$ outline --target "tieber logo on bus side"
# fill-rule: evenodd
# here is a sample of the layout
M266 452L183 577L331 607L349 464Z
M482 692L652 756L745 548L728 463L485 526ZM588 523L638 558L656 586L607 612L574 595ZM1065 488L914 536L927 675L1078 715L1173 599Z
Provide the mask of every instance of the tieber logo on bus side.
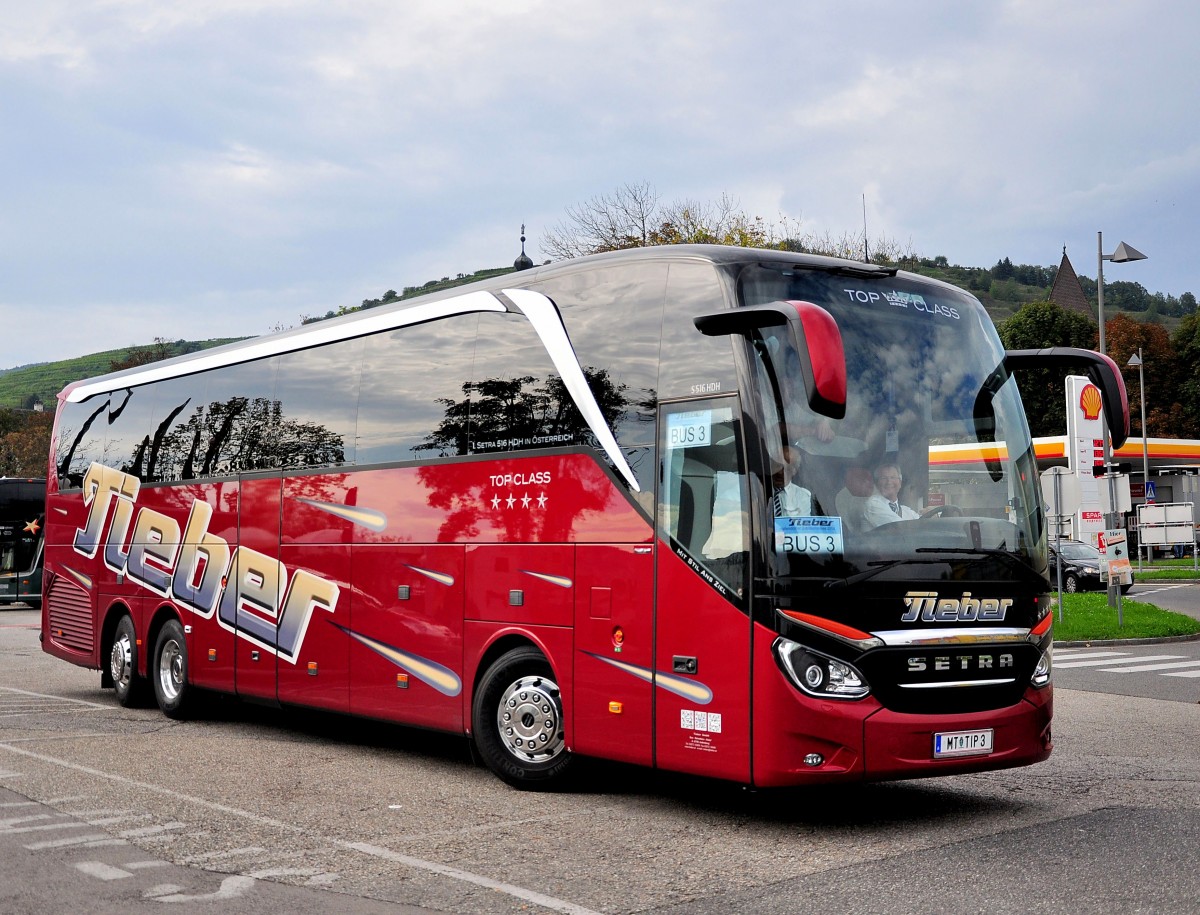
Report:
M93 462L83 481L84 502L89 512L85 527L75 532L74 551L90 559L95 557L103 544L105 566L209 619L216 611L219 624L294 663L315 608L333 613L340 595L338 586L302 569L291 575L281 561L241 545L232 551L227 541L207 531L214 510L207 503L194 499L183 531L175 519L144 506L133 514L140 487L139 478ZM112 506L112 519L107 531L103 530Z
M901 618L901 622L914 622L918 620L925 622L964 622L983 621L998 622L1004 620L1008 609L1013 605L1015 600L990 598L981 599L973 598L970 592L964 592L961 598L939 598L938 592L923 592L909 591L903 599L907 609Z

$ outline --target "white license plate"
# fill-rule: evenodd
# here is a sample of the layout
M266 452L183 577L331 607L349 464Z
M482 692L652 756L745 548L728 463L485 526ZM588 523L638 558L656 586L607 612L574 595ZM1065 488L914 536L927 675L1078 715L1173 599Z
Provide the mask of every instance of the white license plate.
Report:
M967 731L941 732L934 734L933 751L934 758L939 758L984 755L990 754L993 749L993 728Z

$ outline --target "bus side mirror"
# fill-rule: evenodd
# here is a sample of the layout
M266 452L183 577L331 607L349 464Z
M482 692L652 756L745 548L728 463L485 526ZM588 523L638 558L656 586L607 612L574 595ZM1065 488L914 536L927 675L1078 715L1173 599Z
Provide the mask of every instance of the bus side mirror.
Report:
M763 327L787 326L795 351L798 355L808 406L815 413L834 419L844 418L846 409L847 376L843 342L835 320L828 311L815 304L804 301L781 301L762 305L729 309L696 317L692 320L699 331L708 336L738 335L749 336Z
M1099 389L1113 449L1117 449L1124 445L1129 436L1130 418L1128 397L1123 378L1115 362L1101 353L1080 348L1053 347L1037 350L1011 350L1005 352L1005 365L1009 373L1018 369L1066 368L1081 371Z

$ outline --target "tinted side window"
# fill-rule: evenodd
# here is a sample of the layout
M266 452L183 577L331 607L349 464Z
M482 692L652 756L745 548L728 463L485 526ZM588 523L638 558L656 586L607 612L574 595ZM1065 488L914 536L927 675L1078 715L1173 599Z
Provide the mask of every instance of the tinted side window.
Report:
M473 453L566 447L591 442L586 423L558 374L541 340L523 313L485 313L480 315L478 342L471 379L455 407L456 415L467 414L469 450ZM596 377L588 376L595 391Z
M58 420L58 430L56 442L56 471L61 488L79 488L90 463L101 460L105 441L105 418L109 403L109 394L98 394L78 403L63 403Z
M467 390L474 353L478 315L467 314L370 336L364 340L358 412L356 460L358 464L424 459L466 454Z
M274 399L274 384L278 356L233 366L209 373L206 394L207 401L198 456L200 460L197 477L223 476L277 466L277 453L280 410L278 401Z
M667 305L663 324L661 388L660 396L664 399L687 396L703 396L736 391L738 386L734 359L732 338L727 336L711 337L700 334L692 320L696 315L720 310L725 304L725 296L716 270L708 264L677 263L671 265L667 293Z
M139 477L143 475L146 454L150 444L150 434L155 398L155 385L151 384L110 392L108 407L103 417L106 421L106 433L102 461L107 465Z
M674 547L704 566L725 586L719 589L732 601L745 595L749 550L749 522L747 482L742 461L740 411L736 398L724 398L672 403L662 408L662 463L658 526Z
M647 508L654 484L655 414L659 397L659 361L664 301L669 265L658 263L585 271L550 280L537 288L558 305L579 361L603 413L647 497Z
M354 461L355 418L363 344L361 340L349 340L281 355L274 396L279 406L279 424L276 434L277 465L283 468L337 466Z
M146 482L188 480L200 475L204 451L207 446L206 397L209 372L160 381L155 386L157 390L154 415L149 435L149 444L145 454L143 478Z

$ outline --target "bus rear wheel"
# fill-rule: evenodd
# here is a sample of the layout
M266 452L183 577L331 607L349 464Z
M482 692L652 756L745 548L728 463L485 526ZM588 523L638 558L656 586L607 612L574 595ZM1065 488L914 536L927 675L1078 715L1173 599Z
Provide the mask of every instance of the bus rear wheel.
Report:
M127 708L139 707L145 704L149 685L137 674L137 642L133 623L129 615L123 615L114 633L112 646L109 655L109 667L108 674L120 705Z
M549 664L537 649L527 646L510 651L501 657L488 669L475 694L473 705L474 739L480 755L493 773L512 786L523 789L544 788L563 780L574 759L566 745L561 693Z
M174 719L184 718L191 703L194 690L188 682L188 663L186 641L182 626L174 619L163 624L156 641L152 662L152 677L157 705L167 717Z

